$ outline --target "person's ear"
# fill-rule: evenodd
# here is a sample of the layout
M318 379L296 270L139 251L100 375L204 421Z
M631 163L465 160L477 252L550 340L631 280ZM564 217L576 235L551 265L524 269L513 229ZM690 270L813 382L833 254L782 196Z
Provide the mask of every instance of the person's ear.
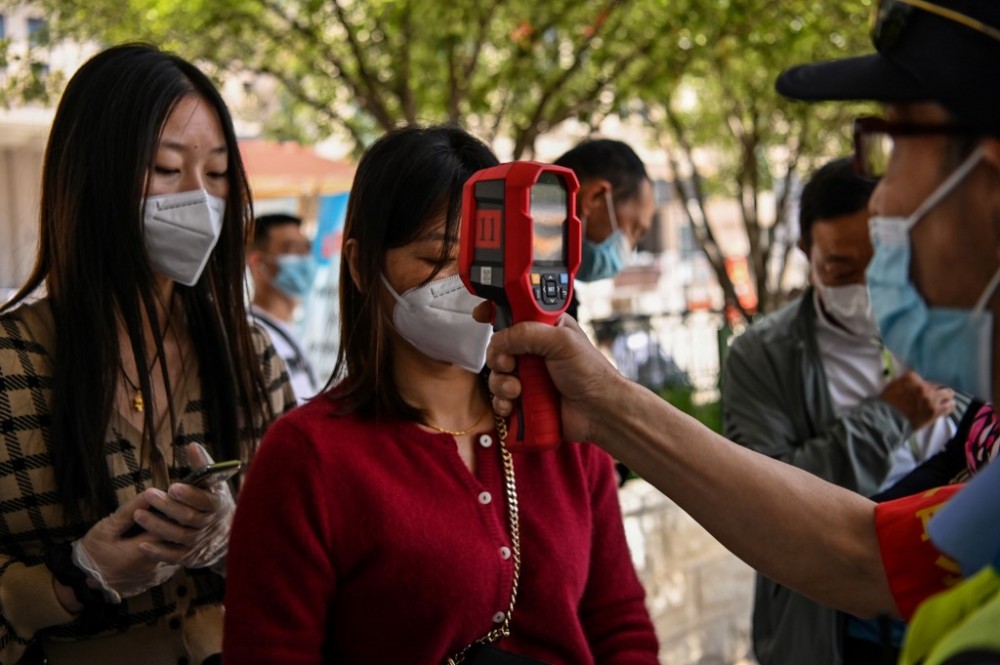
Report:
M247 264L252 275L256 277L260 274L261 268L261 262L262 260L260 251L252 250L247 255Z
M357 240L352 238L347 240L344 244L342 252L344 260L346 260L352 281L359 291L363 291L362 280L360 276L360 271L358 265L358 245Z
M805 241L805 239L800 237L797 242L797 246L806 256L807 260L811 259L810 253L810 249L809 245Z
M589 218L593 217L595 212L606 211L607 204L606 199L607 193L611 191L612 185L607 179L598 178L581 183L579 195L580 205L581 210L577 213L584 214Z
M577 213L581 220L586 219L584 230L585 236L593 242L601 242L613 231L608 218L607 197L612 188L610 181L598 178L582 182L578 198L580 203Z

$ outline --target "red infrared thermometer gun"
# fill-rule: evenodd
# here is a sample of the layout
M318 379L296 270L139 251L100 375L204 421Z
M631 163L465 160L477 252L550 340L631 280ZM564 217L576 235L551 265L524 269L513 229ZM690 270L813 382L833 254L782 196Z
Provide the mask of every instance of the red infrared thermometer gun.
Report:
M581 223L574 210L579 181L570 169L531 161L517 161L478 171L466 182L463 193L459 265L462 280L471 292L495 303L494 329L498 330L523 321L535 321L553 325L569 304L573 291L573 280L581 259ZM554 388L541 356L524 355L518 358L518 373L522 386L522 393L511 414L509 444L512 450L543 450L557 447L562 440L559 393Z

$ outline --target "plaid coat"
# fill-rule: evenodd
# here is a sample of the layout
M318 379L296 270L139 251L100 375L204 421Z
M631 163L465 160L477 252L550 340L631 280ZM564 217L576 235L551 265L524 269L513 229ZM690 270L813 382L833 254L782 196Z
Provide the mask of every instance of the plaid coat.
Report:
M51 574L41 560L45 547L80 538L94 523L66 517L57 497L52 461L50 400L51 396L53 334L49 304L43 300L0 316L0 665L16 664L32 640L40 639L52 663L61 659L51 657L91 637L121 634L141 626L147 654L158 650L148 636L173 629L175 644L162 645L175 664L184 651L197 658L221 649L221 633L188 625L205 617L217 625L221 617L223 578L207 569L182 570L164 584L124 601L112 621L89 634L61 606L53 591ZM189 471L183 448L192 441L207 442L206 402L202 398L196 363L190 363L175 391L174 404L178 417L177 430L172 432L168 419L157 433L156 446L162 453L154 464L147 446L142 445L142 432L115 412L110 422L103 446L119 504L150 486L165 487ZM296 404L283 363L265 333L254 327L254 337L274 414L281 414ZM90 660L71 658L72 663Z

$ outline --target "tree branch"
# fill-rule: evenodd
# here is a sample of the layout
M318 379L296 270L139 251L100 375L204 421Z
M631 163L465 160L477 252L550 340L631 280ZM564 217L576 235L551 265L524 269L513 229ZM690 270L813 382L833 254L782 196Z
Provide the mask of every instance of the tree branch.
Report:
M494 113L492 124L493 128L492 133L494 137L499 134L507 114L512 106L515 95L511 85L504 88L504 97L505 103L501 105L500 110ZM533 69L530 63L526 64L534 43L515 49L513 56L507 63L507 71L520 72ZM572 2L564 3L562 9L549 17L547 22L536 28L532 26L532 35L543 35L548 31L552 29L562 21L570 8L574 6ZM517 132L514 128L511 132L516 137Z
M260 66L259 72L265 75L272 76L280 82L293 97L304 103L319 113L340 124L340 117L332 108L331 99L320 99L308 93L301 85L301 79L294 78L284 72L265 66Z
M516 160L529 145L533 145L535 139L545 128L542 121L547 106L555 95L577 71L584 61L584 56L590 49L595 38L600 34L613 10L624 4L628 0L608 0L598 14L598 19L592 24L591 28L575 51L572 63L550 82L543 90L534 112L525 126L515 131L514 156Z
M410 80L411 74L411 45L414 41L413 34L411 2L404 2L401 19L401 32L402 36L399 59L400 59L399 78L396 83L396 93L400 101L404 116L409 125L417 122L417 114L416 105Z
M488 142L492 144L496 139L502 127L502 122L512 103L514 97L513 92L508 86L502 93L502 99L497 111L494 115L488 135Z
M745 320L749 321L751 316L739 300L725 264L725 258L715 237L707 214L704 191L701 185L701 176L693 157L693 147L687 139L682 123L671 107L668 99L664 105L669 127L676 142L682 149L691 172L691 184L700 219L699 221L690 209L689 197L680 184L680 172L677 160L672 148L668 144L665 148L674 178L674 188L680 199L701 247L713 270L723 293L725 302L736 309Z
M479 59L488 34L488 28L492 20L499 8L505 4L506 0L496 0L487 7L486 11L480 14L476 27L476 37L474 42L473 51L462 73L467 89L467 83L471 78L478 64ZM478 2L473 2L473 6L479 6Z
M475 24L475 36L472 42L471 52L463 67L459 67L458 56L459 50L457 46L453 46L449 53L449 97L447 103L449 122L458 123L462 117L461 104L468 96L471 86L471 80L478 65L483 48L487 42L488 30L490 24L498 9L504 4L506 0L496 0L485 7L479 14ZM480 3L473 1L472 6L476 8L480 8Z
M592 86L583 94L578 96L575 104L569 104L563 103L551 112L541 123L548 127L552 127L572 116L596 113L594 109L599 103L600 95L614 81L622 83L621 78L626 69L637 61L647 60L658 40L662 38L662 34L656 32L655 36L638 45L626 55L616 61L614 66L604 75L596 78ZM602 111L601 121L609 115L611 111ZM600 123L591 118L590 124L596 128ZM627 88L628 84L623 84L621 88Z
M350 49L355 61L361 81L361 98L379 125L386 130L392 129L395 124L395 120L383 101L380 90L381 85L373 74L369 71L363 51L357 39L354 28L351 24L342 5L339 0L331 0L339 23L344 30Z
M750 244L750 265L759 308L767 312L769 299L767 262L768 248L763 231L759 214L760 176L758 153L760 137L758 125L760 120L755 106L752 101L749 111L750 130L745 133L744 174L743 180L742 203Z
M332 51L329 44L318 34L294 17L283 12L283 5L275 0L261 0L264 7L278 19L282 21L309 45L317 49L320 56L319 61L324 61L333 66L335 77L343 81L348 87L353 95L365 110L370 113L379 125L391 127L393 123L378 94L373 96L366 93L366 86L347 69L342 58ZM258 23L259 28L267 32L276 45L291 43L287 35L276 33L268 26Z
M801 124L798 134L798 139L791 150L789 159L787 163L783 183L782 193L776 206L776 224L772 227L771 240L773 244L777 227L780 223L787 229L791 226L792 220L788 218L789 209L792 198L791 192L793 175L797 170L807 142L806 137L810 136L810 116L805 116L800 120ZM784 291L783 285L787 274L790 256L795 244L786 239L777 273L777 283L773 285L773 293L783 295ZM790 237L790 232L787 232L786 238Z
M447 115L448 119L451 124L457 124L461 118L461 114L459 97L460 97L459 65L457 61L458 55L458 49L453 46L448 52L448 82Z

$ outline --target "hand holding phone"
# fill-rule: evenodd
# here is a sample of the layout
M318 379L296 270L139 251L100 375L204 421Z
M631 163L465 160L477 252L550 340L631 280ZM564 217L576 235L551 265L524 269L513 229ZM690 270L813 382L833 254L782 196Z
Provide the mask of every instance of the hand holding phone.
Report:
M240 460L226 460L228 461L214 462L194 469L179 482L200 488L205 489L215 484L229 480L242 470L243 465Z
M202 489L207 489L216 484L227 481L242 471L243 463L237 459L207 464L193 469L183 478L179 482ZM125 538L131 538L145 531L138 524L134 524L121 536ZM154 507L149 507L148 511L162 518L170 520L163 513Z

